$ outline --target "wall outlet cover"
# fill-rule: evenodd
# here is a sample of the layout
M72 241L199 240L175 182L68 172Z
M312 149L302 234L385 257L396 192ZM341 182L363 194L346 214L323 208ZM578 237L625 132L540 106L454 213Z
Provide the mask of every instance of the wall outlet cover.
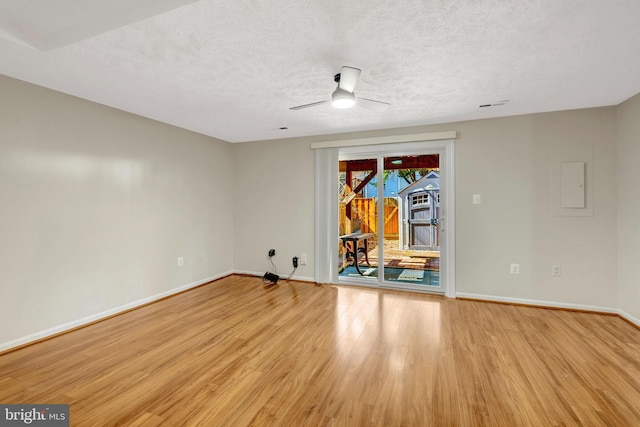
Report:
M519 264L512 263L510 266L510 274L519 274L519 270L520 266Z

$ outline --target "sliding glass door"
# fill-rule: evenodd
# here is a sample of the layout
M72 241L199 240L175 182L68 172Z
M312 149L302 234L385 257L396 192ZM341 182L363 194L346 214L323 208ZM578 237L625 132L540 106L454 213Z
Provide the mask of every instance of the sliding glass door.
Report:
M442 245L443 219L446 203L445 193L440 190L447 185L442 179L444 171L442 159L446 150L422 148L402 144L391 148L372 147L377 151L361 147L340 148L338 166L338 220L339 226L337 248L338 280L343 283L377 286L436 292L444 292L441 282L441 251L446 249L446 245Z

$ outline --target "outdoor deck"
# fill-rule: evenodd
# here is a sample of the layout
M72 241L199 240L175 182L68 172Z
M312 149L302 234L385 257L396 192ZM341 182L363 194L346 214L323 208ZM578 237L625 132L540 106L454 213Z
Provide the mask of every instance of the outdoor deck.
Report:
M398 248L398 240L388 239L384 241L384 253L385 267L419 270L439 270L440 251L404 250ZM378 266L378 247L369 250L368 257L372 266ZM361 258L360 262L365 262Z
M439 270L439 260L440 262L439 252L433 251L420 251L391 249L385 248L384 255L385 267L399 268L417 270ZM369 251L368 256L370 262L372 266L378 266L378 248Z
M384 258L385 262L384 266L388 268L419 270L439 271L440 255L439 251L402 250L398 248L398 241L389 239L384 241ZM368 256L369 261L372 267L378 267L379 263L378 256L378 250L377 246L373 245L374 247L369 249ZM359 265L363 268L367 267L363 255L359 259Z
M439 251L400 250L397 246L398 240L385 240L384 257L385 261L384 270L384 280L391 282L402 282L414 285L421 285L439 287L440 283L439 266ZM360 255L359 260L360 272L356 271L356 267L343 264L339 271L339 275L345 277L366 277L373 278L378 277L379 272L378 247L369 250L368 255L370 266L366 264L364 256Z

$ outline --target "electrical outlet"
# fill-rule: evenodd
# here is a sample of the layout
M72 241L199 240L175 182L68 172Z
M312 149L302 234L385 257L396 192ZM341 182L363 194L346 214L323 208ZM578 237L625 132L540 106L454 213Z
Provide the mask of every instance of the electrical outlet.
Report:
M518 264L512 263L510 266L510 274L514 274L515 275L519 274L520 265Z
M553 265L552 268L552 276L555 277L561 277L561 267L558 265Z
M184 257L178 257L177 261L178 265L178 267L183 267L184 265Z
M307 263L307 255L306 253L302 253L300 257L300 265L306 265Z
M275 256L276 252L275 249L270 249L268 252L268 256L271 257Z
M473 194L472 199L472 203L475 205L481 204L481 195L479 194Z

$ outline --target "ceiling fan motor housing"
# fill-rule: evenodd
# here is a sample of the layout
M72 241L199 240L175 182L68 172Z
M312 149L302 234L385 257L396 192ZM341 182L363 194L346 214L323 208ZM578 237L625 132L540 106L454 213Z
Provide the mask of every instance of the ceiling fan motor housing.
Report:
M332 105L336 108L349 108L355 104L355 96L353 92L350 92L340 88L337 88L332 95Z

